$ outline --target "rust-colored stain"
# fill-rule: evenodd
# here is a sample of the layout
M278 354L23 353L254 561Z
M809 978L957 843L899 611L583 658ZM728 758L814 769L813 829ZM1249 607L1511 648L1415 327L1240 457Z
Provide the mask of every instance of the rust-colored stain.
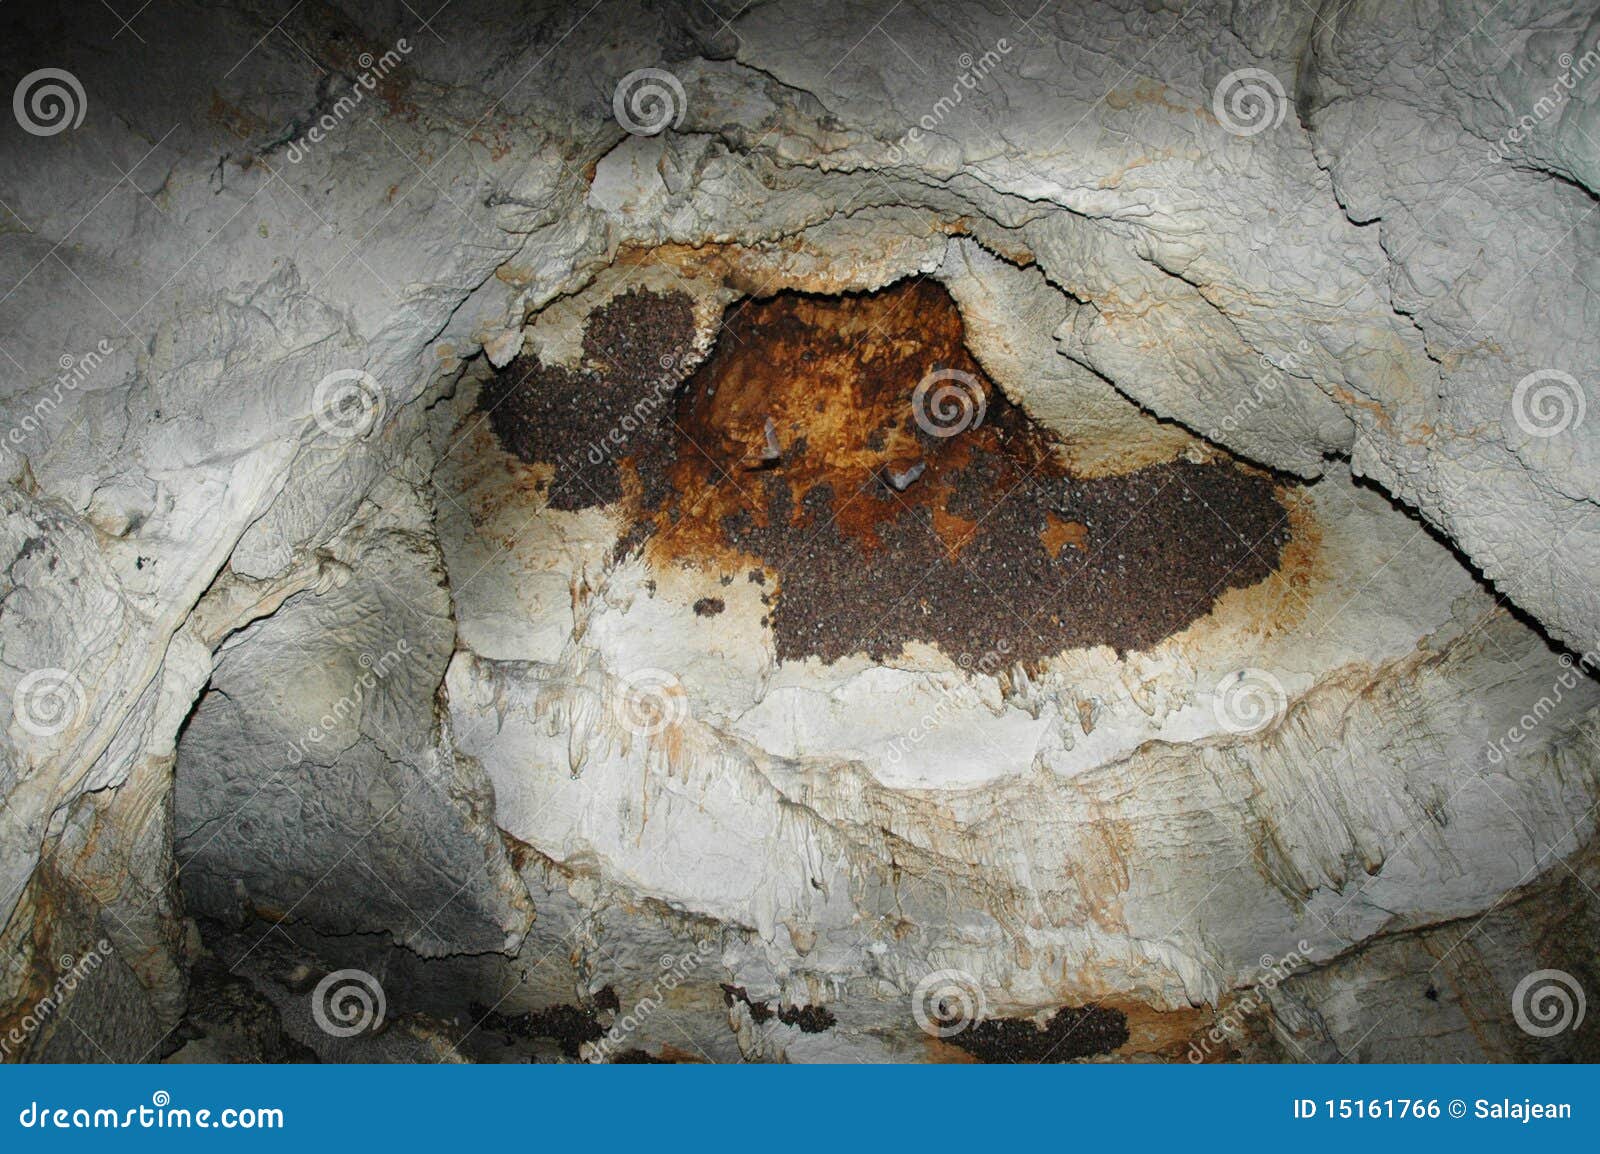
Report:
M1069 546L1080 551L1087 550L1088 528L1080 522L1064 520L1048 510L1045 515L1047 527L1041 537L1042 542L1052 557L1059 559L1063 548Z
M1053 468L1048 437L1003 400L965 347L960 316L941 285L923 280L873 295L842 298L787 294L768 302L742 302L726 316L716 353L691 381L675 418L690 451L681 451L670 482L674 492L697 494L692 503L660 513L649 554L654 561L700 560L727 550L726 519L743 514L762 527L770 524L769 492L774 483L785 488L792 525L803 524L806 496L827 489L826 513L841 534L872 550L882 545L879 529L908 515L922 518L950 550L960 548L977 523L949 507L948 497L975 450L1001 454L1020 470ZM981 388L988 409L981 423L943 441L927 436L917 425L910 400L919 382L934 370L966 374ZM889 478L906 476L921 464L921 473L896 494ZM777 448L773 459L766 432L769 420Z
M1218 600L1216 616L1197 623L1186 636L1195 647L1208 645L1208 632L1222 621L1247 622L1264 638L1283 636L1305 623L1318 588L1330 579L1330 563L1323 550L1323 530L1310 495L1297 487L1285 485L1279 490L1278 499L1287 511L1288 539L1280 551L1278 566L1263 582L1227 591Z
M1204 1064L1225 1061L1233 1057L1236 1048L1225 1033L1220 1041L1207 1041L1207 1034L1217 1019L1212 1009L1186 1007L1170 1010L1162 1010L1131 999L1111 997L1103 1000L1102 1004L1117 1008L1125 1014L1129 1038L1116 1054L1120 1058L1151 1058Z
M663 1043L656 1058L663 1062L682 1064L704 1064L706 1060L702 1054L689 1051L668 1043Z
M974 659L1006 637L1011 661L1036 662L1080 645L1146 648L1203 617L1226 590L1256 584L1275 569L1289 532L1275 481L1232 462L1165 462L1103 477L1069 475L1061 441L1005 396L967 349L960 312L942 284L918 279L871 294L827 297L793 293L739 302L723 318L712 354L682 381L693 311L684 293L637 290L615 297L589 316L582 365L568 369L522 357L485 387L479 399L500 442L524 461L553 465L545 497L557 509L615 506L628 524L618 553L642 550L649 564L745 571L753 565L776 577L768 618L780 659L891 658L913 639Z
M1392 419L1387 409L1379 401L1359 396L1343 386L1335 386L1332 390L1332 397L1345 409L1359 409L1370 413L1380 429L1387 430L1392 426Z
M1169 99L1167 86L1153 80L1141 78L1135 82L1131 89L1118 88L1106 94L1104 99L1107 106L1113 109L1124 110L1141 104L1163 108L1170 111L1182 113L1193 113L1206 111L1189 105Z
M247 139L265 134L273 127L261 117L229 101L213 90L211 102L208 107L209 118L240 139Z
M30 877L13 913L10 923L0 935L0 945L20 966L10 1000L0 1001L0 1036L16 1031L26 1033L24 1027L35 1009L52 991L62 969L57 960L50 927L62 916L52 890L61 883L49 866L42 864Z

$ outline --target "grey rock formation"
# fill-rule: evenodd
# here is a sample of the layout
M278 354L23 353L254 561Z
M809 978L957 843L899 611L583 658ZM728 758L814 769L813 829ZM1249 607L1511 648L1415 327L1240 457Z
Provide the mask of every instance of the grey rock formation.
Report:
M0 1042L7 1058L151 1060L177 1047L200 918L224 962L283 1010L290 1035L334 1058L485 1059L532 1035L559 1057L943 1060L964 1055L925 1023L930 998L1018 1020L1096 1003L1125 1019L1115 1057L1466 1059L1596 1055L1596 1025L1542 1040L1524 1031L1512 998L1528 973L1555 968L1593 995L1600 748L1600 341L1594 322L1600 262L1600 21L1590 3L1115 3L1048 6L1025 20L1003 2L907 1L882 14L818 2L502 7L459 0L435 22L339 3L284 16L226 3L151 6L124 33L104 17L62 31L46 11L8 12L0 59L18 97L0 135ZM502 451L477 406L485 383L523 352L578 367L585 319L633 287L686 293L695 307L694 363L716 346L723 308L787 289L837 295L926 277L949 289L984 372L1064 441L1063 459L1085 477L1227 452L1304 480L1280 568L1148 650L1083 649L976 669L928 645L891 660L779 661L758 585L618 551L618 510L543 508L545 474ZM279 961L286 947L378 975L402 1032L347 1039L326 1032Z

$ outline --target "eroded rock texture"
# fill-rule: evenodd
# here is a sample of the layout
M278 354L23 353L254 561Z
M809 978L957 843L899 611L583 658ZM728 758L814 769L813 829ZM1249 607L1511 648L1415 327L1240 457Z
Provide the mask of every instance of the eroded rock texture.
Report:
M6 9L0 185L0 1050L7 1059L324 1058L403 1060L1425 1060L1596 1057L1597 1020L1544 1036L1526 1029L1525 977L1545 969L1596 995L1600 450L1596 412L1600 21L1580 2L1051 4L1024 20L1005 3L549 5L516 12L459 1L431 22L361 6L152 5L131 26ZM390 1028L340 1032L317 1000L338 969L359 970ZM915 419L927 379L949 388L936 430ZM912 301L919 324L868 320L892 300Z

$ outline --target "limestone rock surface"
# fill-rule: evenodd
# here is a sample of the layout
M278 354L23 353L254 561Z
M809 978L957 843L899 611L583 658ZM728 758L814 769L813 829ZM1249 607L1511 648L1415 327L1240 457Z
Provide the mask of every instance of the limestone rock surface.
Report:
M1047 6L1026 19L1002 0L906 0L884 12L810 1L502 6L460 0L436 17L343 2L279 12L188 1L62 30L43 6L8 12L0 56L8 85L50 66L72 75L67 125L40 109L0 118L0 1018L6 1058L153 1060L199 1039L184 1023L189 968L225 964L281 1010L289 1037L337 1059L435 1060L642 1055L673 1060L965 1060L975 1055L925 1019L947 995L980 1018L1049 1021L1095 1006L1122 1024L1055 1057L1466 1060L1600 1055L1595 1025L1545 1041L1521 1030L1510 999L1527 973L1557 968L1600 995L1593 948L1600 761L1600 326L1600 19L1581 0L1110 2ZM943 284L960 309L971 354L1009 398L1061 438L1063 461L1085 478L1234 454L1284 481L1291 541L1275 571L1148 649L1070 649L1039 663L983 662L913 644L896 659L779 660L759 584L627 548L621 508L547 509L548 470L505 452L478 405L487 382L528 353L577 373L590 315L634 289L686 295L695 323L685 373L715 351L726 311L779 292L862 293L919 278ZM317 1028L295 953L373 976L402 1029L346 1041ZM628 712L642 682L652 688L651 720ZM643 69L655 102L628 103Z

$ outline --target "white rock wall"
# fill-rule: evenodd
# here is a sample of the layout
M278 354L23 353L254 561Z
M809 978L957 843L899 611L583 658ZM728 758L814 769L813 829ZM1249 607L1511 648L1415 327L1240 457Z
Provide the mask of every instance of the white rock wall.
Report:
M624 959L657 932L613 911L643 901L729 927L718 976L793 1000L834 1002L851 1047L891 1020L921 1055L904 997L927 967L967 968L1006 1013L1113 996L1166 1011L1251 985L1251 958L1308 940L1325 985L1295 1004L1340 1053L1409 1054L1426 1022L1347 991L1384 978L1362 943L1478 914L1583 865L1594 823L1593 683L1577 682L1529 728L1520 721L1568 672L1511 607L1581 654L1596 647L1595 230L1595 16L1586 4L1256 4L1058 6L1023 22L1005 5L900 4L875 24L853 8L781 0L714 18L706 8L549 10L511 25L491 6L455 5L433 31L354 6L273 17L223 5L158 6L135 18L136 38L91 20L61 43L47 13L23 12L0 50L9 84L42 67L68 68L82 87L83 123L49 135L0 117L0 456L0 698L14 704L0 733L0 1021L17 1022L52 979L52 961L110 933L137 1012L84 1011L119 1057L150 1054L182 1005L182 899L161 845L196 863L190 901L306 912L307 924L377 931L418 951L528 950L528 905L575 901ZM975 683L912 759L885 752L963 679L934 653L895 669L774 665L748 606L734 605L713 631L686 628L693 574L642 596L638 571L600 572L615 528L601 514L529 516L489 533L476 442L455 433L487 358L509 361L530 311L569 314L642 277L689 277L705 309L754 290L874 288L906 275L937 275L959 300L983 365L1039 417L1071 434L1081 468L1196 450L1189 432L1307 478L1321 546L1303 584L1268 583L1150 654L1066 653L1039 679ZM398 691L361 710L337 756L296 772L294 810L266 756L312 699L347 696L337 675L397 629L428 654ZM615 680L644 666L674 675L687 712L671 743L622 740L606 719ZM1236 668L1266 669L1284 688L1285 720L1248 739L1219 732L1211 697ZM681 122L657 137L625 133L611 111L618 79L646 66L670 70L683 89ZM519 889L498 829L565 869L567 897ZM828 1053L831 1037L742 1025L738 1044L755 1057ZM1272 74L1263 121L1214 99L1240 68ZM274 795L271 837L239 837L240 798ZM405 830L374 821L412 784L432 800ZM1428 520L1430 532L1348 478L1352 470ZM373 838L373 861L345 858L353 822ZM394 899L423 877L442 912ZM1358 1036L1380 1016L1392 1048L1362 1051ZM1485 592L1433 533L1493 582ZM638 260L654 244L708 247ZM1515 983L1512 953L1488 969Z

